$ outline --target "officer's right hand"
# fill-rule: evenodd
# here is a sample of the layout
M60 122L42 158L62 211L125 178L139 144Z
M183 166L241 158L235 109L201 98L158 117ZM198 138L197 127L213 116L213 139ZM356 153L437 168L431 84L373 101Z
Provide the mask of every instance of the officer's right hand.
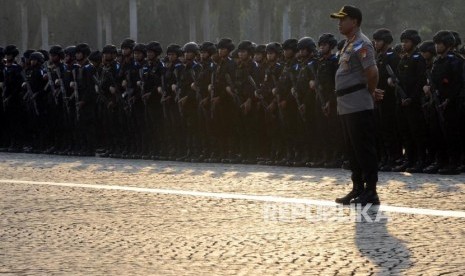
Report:
M277 88L273 88L272 90L272 94L275 95L277 94Z
M426 96L429 97L431 96L431 87L432 86L427 85L423 86L423 90Z
M60 79L56 79L55 82L55 86L60 86L61 84L61 80Z
M310 89L315 90L316 85L314 80L310 80L309 85Z
M411 104L412 100L411 98L405 98L407 99L402 99L401 101L401 105L405 107L405 106L409 106Z
M391 77L390 76L387 80L388 85L392 87L395 87L395 84Z
M21 86L23 87L21 88L25 88L27 85L26 81L25 83L24 81Z
M75 82L70 82L70 86L71 88L75 88Z
M208 91L211 92L212 92L213 88L213 86L214 85L210 84L208 86Z
M171 87L172 91L175 92L177 88L177 85L176 84L172 84Z
M116 88L114 86L110 86L109 90L111 94L115 94L116 92Z
M124 80L122 82L122 87L126 88L127 86L127 82L128 81Z

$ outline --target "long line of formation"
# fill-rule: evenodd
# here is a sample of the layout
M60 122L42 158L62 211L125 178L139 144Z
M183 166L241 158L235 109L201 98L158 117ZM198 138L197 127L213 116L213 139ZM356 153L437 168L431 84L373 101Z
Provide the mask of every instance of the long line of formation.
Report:
M4 151L121 158L134 158L191 162L232 163L338 168L350 166L344 157L344 151L336 107L335 73L339 65L339 53L346 41L338 42L333 34L325 33L316 41L309 37L259 45L247 40L236 43L225 37L217 42L188 43L183 46L171 44L165 49L156 41L143 44L127 38L119 46L107 45L101 50L92 51L86 43L65 47L54 45L48 50L26 50L20 59L16 45L0 48L0 76L2 99L0 110L0 150ZM378 87L385 91L383 99L376 102L379 167L382 171L425 173L458 174L465 171L465 98L463 49L457 32L440 31L429 41L422 41L416 30L408 29L401 33L399 43L394 47L394 39L389 29L378 29L372 36L377 55L377 64L380 75Z

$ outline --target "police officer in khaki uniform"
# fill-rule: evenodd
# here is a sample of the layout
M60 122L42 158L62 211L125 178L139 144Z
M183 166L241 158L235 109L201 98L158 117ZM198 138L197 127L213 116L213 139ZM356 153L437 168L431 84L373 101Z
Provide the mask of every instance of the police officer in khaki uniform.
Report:
M378 73L373 46L370 40L361 32L360 27L362 19L362 13L358 8L351 6L344 6L339 12L331 14L331 18L339 18L339 31L347 38L342 50L336 77L337 112L340 118L344 136L345 145L352 173L353 188L345 197L335 199L337 203L346 204L358 204L365 205L370 203L378 205L380 201L376 191L378 177L374 107L374 101L383 99L383 91L376 88L378 83Z

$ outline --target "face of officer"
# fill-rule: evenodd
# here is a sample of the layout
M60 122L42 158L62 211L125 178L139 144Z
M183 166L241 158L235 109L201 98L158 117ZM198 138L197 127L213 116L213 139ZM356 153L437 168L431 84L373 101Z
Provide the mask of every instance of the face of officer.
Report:
M168 58L169 62L173 62L177 60L178 58L178 57L175 53L169 52L171 53L167 53Z
M448 49L445 44L441 42L439 43L435 43L435 48L438 55L441 55L447 52Z
M60 62L60 58L59 55L53 54L51 55L50 56L50 61L53 63L58 63Z
M425 60L429 60L433 58L433 54L429 52L422 52L420 53Z
M200 54L201 61L207 61L210 57L209 53L205 51L201 51Z
M77 52L76 55L76 60L78 61L82 61L84 58L84 54L81 52Z
M148 50L147 53L147 59L153 61L151 60L155 60L157 56L155 52L151 50Z
M270 51L271 52L267 52L267 60L270 62L275 62L277 60L277 56L276 52Z
M261 63L263 61L264 57L265 56L261 53L255 53L254 56L254 61L258 62L256 63Z
M194 52L185 52L184 55L185 60L189 62L190 62L194 60L196 55L195 54Z
M122 48L122 55L125 56L130 56L132 51L130 48Z
M344 17L339 19L339 23L338 26L340 33L347 36L347 35L351 35L356 29L358 27L357 22L357 20L347 16Z
M384 41L382 40L374 40L374 44L375 50L379 52L379 51L383 50L383 49L385 45Z
M228 57L229 53L228 49L224 48L220 48L219 50L218 48L218 53L219 57L223 59L227 57Z
M321 43L319 46L319 50L320 54L324 56L329 54L331 52L330 45L327 43Z
M285 58L286 59L290 59L294 57L294 51L291 49L285 49L283 53Z
M244 50L240 50L238 53L239 60L242 62L248 61L249 59L249 55L248 51Z
M145 58L144 53L139 51L135 51L134 54L134 59L137 61L141 61Z
M409 39L403 39L401 42L401 44L403 52L407 52L406 53L410 52L414 49L414 45L412 41Z

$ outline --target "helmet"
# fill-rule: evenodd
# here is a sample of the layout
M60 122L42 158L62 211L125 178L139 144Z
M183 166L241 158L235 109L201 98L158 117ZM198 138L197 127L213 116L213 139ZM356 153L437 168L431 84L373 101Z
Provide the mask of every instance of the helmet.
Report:
M298 42L297 39L288 39L284 41L282 45L283 50L285 50L289 49L295 52L297 52L298 51L297 46Z
M5 47L4 52L5 55L13 55L11 56L16 57L19 53L19 52L16 46L14 45L9 45Z
M168 44L167 51L166 49L167 54L172 53L176 54L178 56L182 55L182 50L180 46L176 44L170 44L169 46Z
M400 39L401 41L405 39L410 40L411 40L414 45L419 45L417 44L421 43L421 38L418 33L418 31L411 29L407 29L402 32L401 35Z
M250 41L247 40L240 42L237 47L238 51L246 51L250 54L253 54L254 52L254 44Z
M147 43L147 51L152 51L156 53L158 55L160 55L163 51L162 47L160 43L155 41L154 41Z
M199 47L197 43L193 42L189 42L184 45L182 49L184 53L191 52L195 54L198 54L199 52Z
M101 52L97 50L98 51L95 51L90 54L88 59L92 62L98 63L102 61L102 52Z
M76 46L69 46L64 49L64 54L67 55L68 55L74 58L76 53Z
M86 56L89 56L91 52L91 50L88 44L84 43L83 43L76 45L76 53L81 53Z
M337 45L337 41L334 35L329 33L325 33L321 35L318 40L318 46L325 43L329 45L330 47L330 49L332 49Z
M48 61L49 59L49 55L48 51L47 51L43 49L39 49L38 52L42 53L42 54L44 57L44 61Z
M136 51L143 53L145 55L146 55L147 49L146 45L141 43L136 44L133 48L133 52L137 52Z
M425 41L420 44L419 49L420 52L429 52L433 54L434 56L436 53L435 46L433 41L429 40L427 41Z
M226 49L230 52L234 50L235 48L235 46L233 42L230 38L223 38L218 42L217 47L218 49L222 49L222 48Z
M453 35L455 39L455 47L457 47L461 45L462 43L459 33L458 33L455 31L451 31L451 32Z
M60 57L61 58L65 57L64 56L64 53L63 48L59 45L55 45L50 48L49 53L51 55L56 55Z
M277 54L281 54L282 52L282 47L280 43L274 42L272 42L266 45L266 52L273 52Z
M117 54L117 49L115 45L105 45L102 50L102 54Z
M24 52L23 53L23 58L28 59L30 59L30 55L34 52L36 52L36 50L30 49L29 49Z
M217 51L215 44L211 43L213 42L205 41L207 42L204 42L200 45L199 50L202 52L206 52L212 55Z
M393 41L393 37L391 32L389 29L381 28L382 29L377 29L373 34L373 40L379 40L383 41L387 44L391 44Z
M255 48L255 53L267 54L266 53L266 46L268 45L261 44L259 46L258 44Z
M442 30L442 31L437 32L433 37L433 42L437 44L438 43L442 43L447 47L451 47L455 46L456 42L453 34L449 31Z
M29 58L31 59L29 60L36 60L40 63L44 63L45 59L43 54L41 52L37 51L32 53L31 53Z
M128 48L132 50L133 50L133 49L135 45L136 44L134 40L129 38L127 38L123 40L121 44L121 49Z
M300 39L297 44L297 49L299 50L306 49L311 52L317 51L316 50L316 45L314 41L311 37L304 37Z

